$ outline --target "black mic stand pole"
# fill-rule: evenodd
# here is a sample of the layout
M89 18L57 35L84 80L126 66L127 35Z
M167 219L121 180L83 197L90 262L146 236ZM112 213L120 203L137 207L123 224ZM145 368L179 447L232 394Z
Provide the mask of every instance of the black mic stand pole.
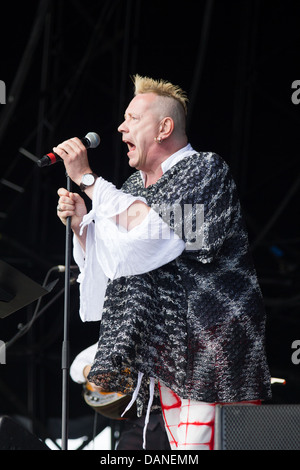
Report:
M68 450L68 431L69 409L69 329L70 307L70 271L71 249L71 217L67 217L66 226L65 255L65 284L64 307L64 333L62 348L62 446L62 450ZM66 173L67 181L67 190L71 192L71 181L68 175Z

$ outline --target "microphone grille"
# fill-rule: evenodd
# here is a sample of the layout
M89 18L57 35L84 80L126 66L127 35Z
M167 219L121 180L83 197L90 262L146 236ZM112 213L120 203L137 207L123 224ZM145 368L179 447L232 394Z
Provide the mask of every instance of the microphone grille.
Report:
M99 146L100 142L100 138L98 134L94 132L90 132L85 136L90 142L90 148L95 148Z

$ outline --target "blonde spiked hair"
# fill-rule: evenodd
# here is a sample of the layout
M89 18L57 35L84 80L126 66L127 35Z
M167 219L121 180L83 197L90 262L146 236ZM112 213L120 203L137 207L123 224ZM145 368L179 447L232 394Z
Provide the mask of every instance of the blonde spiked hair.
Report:
M156 95L160 98L157 102L157 109L159 120L167 116L172 117L174 124L174 130L173 135L180 138L185 135L186 131L185 126L186 126L187 104L188 100L185 92L180 87L161 79L157 80L147 77L142 77L139 75L134 75L133 80L135 86L134 95L152 93Z
M161 79L157 80L147 77L143 77L137 74L133 76L134 87L135 86L134 94L153 93L162 96L172 98L181 104L184 110L185 116L187 113L187 105L188 99L185 92L178 86L174 85L171 83Z

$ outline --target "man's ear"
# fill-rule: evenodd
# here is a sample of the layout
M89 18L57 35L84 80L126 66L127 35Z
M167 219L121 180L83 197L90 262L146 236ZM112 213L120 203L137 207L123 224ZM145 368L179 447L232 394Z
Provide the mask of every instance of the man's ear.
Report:
M170 117L166 117L161 121L159 129L159 137L163 140L169 137L172 133L174 129L174 122L172 118Z

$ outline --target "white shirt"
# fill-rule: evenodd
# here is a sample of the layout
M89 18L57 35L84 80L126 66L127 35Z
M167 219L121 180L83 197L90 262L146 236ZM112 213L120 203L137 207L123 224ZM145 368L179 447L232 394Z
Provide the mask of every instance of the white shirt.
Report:
M101 319L102 311L108 279L116 279L123 276L143 274L159 267L177 258L184 250L185 244L169 227L152 208L146 218L137 226L129 231L117 226L111 218L127 209L135 200L142 200L147 203L143 198L135 197L116 189L112 184L99 177L95 184L91 211L83 218L82 227L87 226L86 249L84 253L76 236L74 236L73 256L80 270L78 281L80 285L80 314L82 321L97 321ZM187 145L164 161L161 167L164 173L181 160L195 153L191 146ZM149 237L149 229L151 229L151 237ZM141 171L141 176L144 181L144 176Z
M86 378L84 377L83 372L85 366L93 364L94 357L96 353L98 343L96 343L91 346L80 352L75 358L70 367L70 375L73 381L81 384L86 382Z
M195 152L189 143L188 145L173 154L169 157L163 162L162 161L161 167L163 174L166 172L173 166L184 158L185 158L194 154L195 154ZM143 180L144 184L146 179L143 171L140 171L141 176Z

